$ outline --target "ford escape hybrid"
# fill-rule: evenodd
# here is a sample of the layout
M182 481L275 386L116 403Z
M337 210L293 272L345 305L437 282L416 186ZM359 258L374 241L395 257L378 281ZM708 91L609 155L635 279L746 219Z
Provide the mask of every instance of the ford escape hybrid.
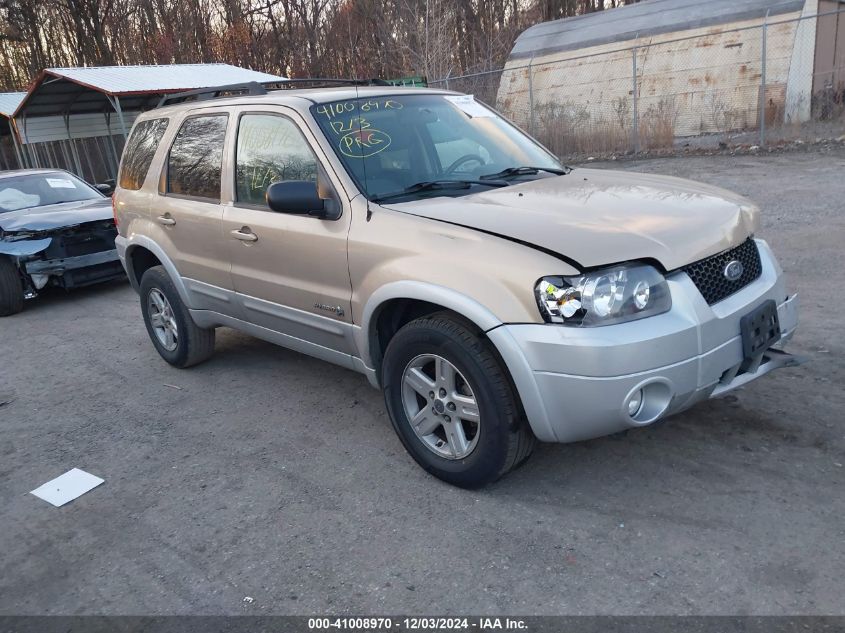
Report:
M275 90L253 85L246 94L187 94L139 117L129 139L116 192L117 249L140 299L144 322L158 354L177 368L195 365L212 355L216 327L227 326L365 374L383 392L392 425L411 456L426 470L452 484L472 488L496 480L528 458L535 441L573 442L646 425L728 392L794 360L780 348L797 327L797 299L787 294L780 268L767 243L757 237L760 210L751 202L725 190L675 178L566 167L539 144L471 96L444 91L363 86Z

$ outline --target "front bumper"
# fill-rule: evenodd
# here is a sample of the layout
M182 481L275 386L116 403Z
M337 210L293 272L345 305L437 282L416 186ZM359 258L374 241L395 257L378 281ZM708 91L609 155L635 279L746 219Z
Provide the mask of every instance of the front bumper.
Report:
M120 261L116 248L84 255L45 260L33 260L26 262L25 266L27 274L39 274L62 275L67 271Z
M761 276L743 289L710 307L685 272L679 272L666 277L672 294L673 308L664 314L628 323L594 328L575 328L557 325L505 325L487 332L508 366L535 435L542 441L570 442L588 439L651 423L685 409L702 400L724 394L779 367L796 363L791 356L772 347L753 365L744 364L739 319L769 299L776 301L782 334L778 347L791 338L797 326L797 295L787 296L782 277L782 272L766 242L757 240L762 266ZM643 389L643 404L633 417L628 414L628 399Z
M125 275L116 250L112 249L88 254L51 259L33 259L25 262L24 267L26 273L32 277L44 276L45 282L48 275L55 278L59 285L67 289L81 287L120 278Z

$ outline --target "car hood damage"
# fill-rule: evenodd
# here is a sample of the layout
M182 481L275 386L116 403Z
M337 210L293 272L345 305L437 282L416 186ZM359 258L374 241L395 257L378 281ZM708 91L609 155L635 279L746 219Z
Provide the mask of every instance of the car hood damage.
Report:
M0 231L2 235L0 242L0 253L17 257L31 256L46 250L51 244L56 234L83 224L113 222L112 210L109 198L90 200L23 209L0 214Z
M749 200L723 189L679 178L610 170L576 169L566 176L550 177L461 197L437 197L384 206L397 211L468 227L524 243L555 254L583 269L634 260L656 260L667 270L673 270L739 245L759 227L759 209Z
M71 227L86 223L112 219L113 215L110 199L105 198L22 209L8 212L0 213L0 228L4 232L38 232Z

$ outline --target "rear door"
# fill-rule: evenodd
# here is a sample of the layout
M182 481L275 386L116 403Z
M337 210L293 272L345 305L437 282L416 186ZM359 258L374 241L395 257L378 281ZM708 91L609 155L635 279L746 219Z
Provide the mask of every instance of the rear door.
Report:
M151 209L151 221L157 228L156 241L162 246L184 280L192 308L213 310L227 314L235 312L226 241L222 234L221 175L227 129L231 118L226 111L213 109L189 113L180 123L163 166L159 184L159 195Z
M232 282L244 315L250 322L302 341L305 346L288 339L288 346L337 362L345 362L331 353L352 354L351 290L347 262L347 237L350 219L348 202L337 194L342 190L329 180L328 173L320 167L323 157L296 113L282 106L263 110L245 109L237 115L234 146L226 162L231 166L232 198L223 215L223 234L228 245ZM270 183L287 180L318 182L322 197L332 197L345 208L338 220L272 212L266 204L265 193Z

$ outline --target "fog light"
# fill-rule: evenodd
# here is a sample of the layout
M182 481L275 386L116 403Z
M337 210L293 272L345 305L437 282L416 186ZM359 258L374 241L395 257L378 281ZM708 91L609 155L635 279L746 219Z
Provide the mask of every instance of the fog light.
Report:
M628 415L632 418L636 416L640 409L642 405L643 397L643 391L644 390L640 389L629 398L627 406Z

